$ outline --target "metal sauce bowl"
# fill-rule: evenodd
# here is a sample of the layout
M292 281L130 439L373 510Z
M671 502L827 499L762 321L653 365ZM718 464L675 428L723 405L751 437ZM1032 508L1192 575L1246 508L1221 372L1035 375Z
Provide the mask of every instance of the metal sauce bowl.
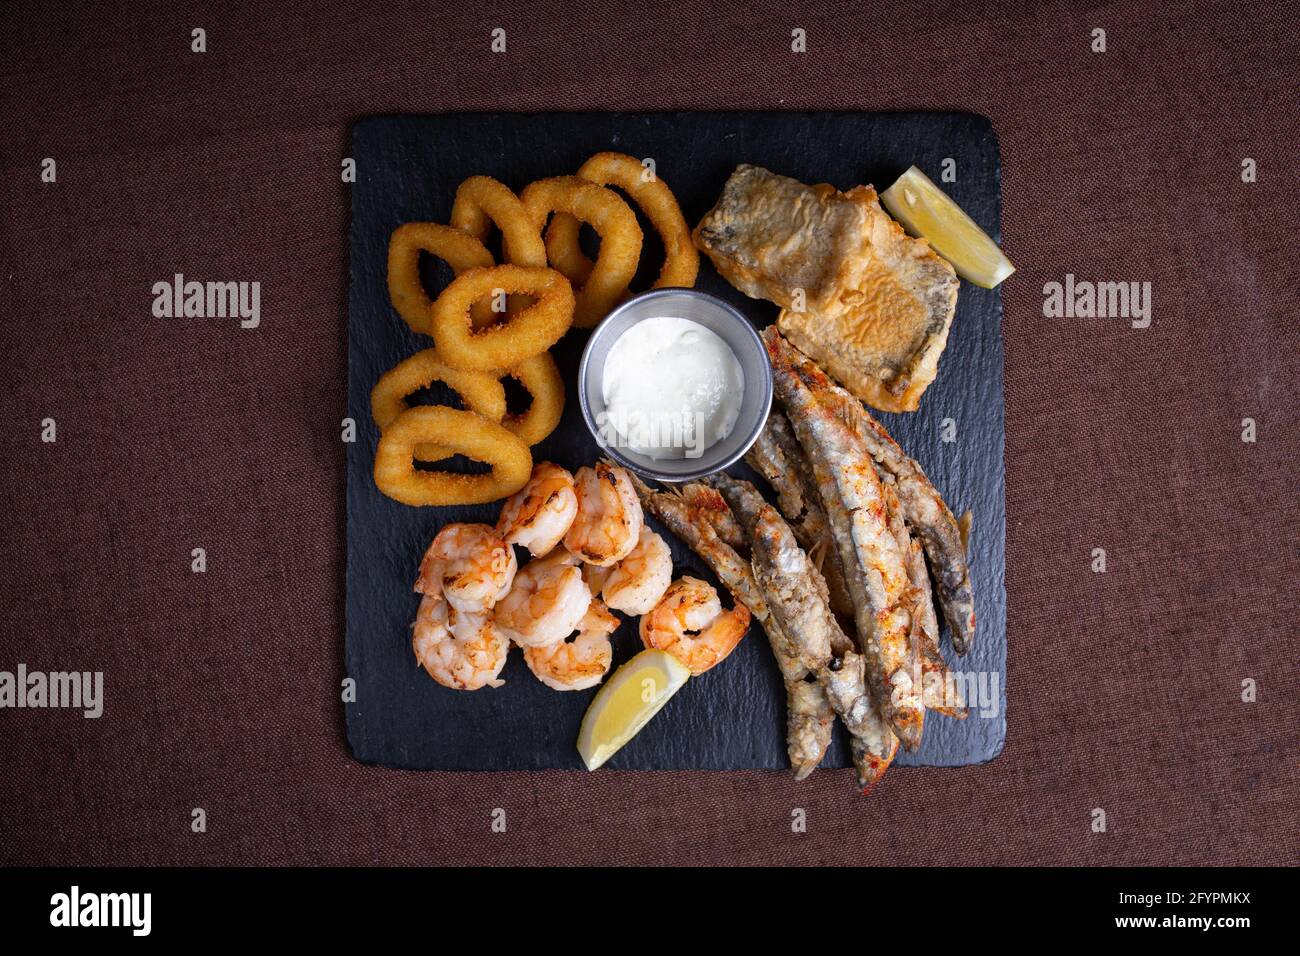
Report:
M647 478L665 482L686 482L720 471L739 460L757 439L768 418L773 394L772 373L764 344L752 324L741 312L719 298L691 289L663 288L636 295L613 310L592 333L582 356L579 371L579 400L585 422L605 454L619 464ZM698 458L654 459L623 446L607 443L600 423L604 420L603 379L606 357L618 338L640 320L669 315L694 321L714 332L729 346L741 366L746 386L737 420L727 437L705 449Z

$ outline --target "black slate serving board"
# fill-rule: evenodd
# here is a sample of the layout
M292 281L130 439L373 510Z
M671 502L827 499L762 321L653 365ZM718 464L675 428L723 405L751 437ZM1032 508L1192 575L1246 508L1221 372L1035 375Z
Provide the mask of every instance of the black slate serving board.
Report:
M746 161L810 183L829 182L842 189L869 182L882 190L912 163L940 183L945 160L955 161L956 182L940 184L993 238L1000 238L1000 165L997 139L987 119L966 113L808 113L714 112L625 114L583 113L392 116L363 119L351 131L358 176L352 191L348 414L357 423L357 439L347 450L346 670L355 683L356 701L345 704L348 736L355 758L367 763L427 770L582 769L574 746L581 718L595 691L557 693L537 682L514 649L501 688L461 693L438 686L414 663L410 626L419 600L412 587L421 555L439 527L450 521L495 521L499 506L414 509L377 492L371 474L378 433L369 414L369 393L381 373L431 342L410 332L389 303L385 278L387 242L393 229L407 221L447 222L457 184L473 174L493 175L517 191L535 179L571 173L594 151L613 150L655 159L658 173L673 189L692 226L711 207L733 167ZM978 617L978 641L969 656L956 658L944 634L943 651L956 670L977 675L986 691L985 706L961 722L930 714L920 750L898 755L897 765L963 765L986 761L999 754L1005 737L1004 428L1000 294L962 283L948 350L917 414L879 416L901 445L919 460L955 512L972 509L971 562ZM757 625L725 663L688 683L608 767L638 770L787 768L784 737L785 697L766 639ZM581 420L574 382L585 333L572 331L554 352L569 385L563 424L532 453L571 468L594 461L599 450ZM760 328L774 321L777 308L734 291L703 259L698 287L734 303ZM682 543L657 526L673 549L676 571L716 580ZM615 636L615 667L641 648L630 619ZM660 264L650 228L637 289L646 287ZM842 727L822 766L849 766ZM451 274L441 265L429 280L445 284ZM733 473L756 477L741 465Z

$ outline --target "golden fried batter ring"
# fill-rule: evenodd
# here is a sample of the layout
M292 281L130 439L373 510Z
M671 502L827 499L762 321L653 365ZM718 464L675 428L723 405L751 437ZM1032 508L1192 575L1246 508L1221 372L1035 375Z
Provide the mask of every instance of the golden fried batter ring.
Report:
M394 500L413 506L487 503L508 497L523 487L531 475L532 457L527 445L507 429L472 412L437 406L417 406L404 411L385 429L379 441L374 464L374 479L379 490ZM468 457L491 465L490 474L459 474L415 469L414 463L415 449L424 444L444 445Z
M484 243L494 222L501 231L503 256L509 264L538 268L546 267L546 250L538 227L518 197L507 187L495 179L485 176L473 176L463 182L457 190L450 218L451 225L473 236Z
M426 349L407 358L381 376L371 392L372 415L381 432L409 407L405 399L412 393L437 381L443 382L458 394L468 409L493 422L501 422L506 413L505 390L498 377L490 373L469 371L451 367L441 360L434 349ZM426 442L415 448L415 459L427 462L435 462L454 455L454 449Z
M556 270L507 265L467 270L451 282L434 303L432 311L432 331L442 360L453 367L481 371L513 368L553 346L572 325L574 314L574 295L568 281ZM469 314L470 307L477 301L499 292L525 294L538 300L533 305L497 324L475 331Z
M601 152L588 159L578 171L578 176L602 186L617 186L626 191L645 214L660 236L665 250L665 261L652 288L675 287L693 287L698 274L699 255L692 241L691 233L673 193L665 182L652 176L648 179L646 167L634 157L614 152ZM586 281L594 265L582 252L579 243L579 221L567 214L556 214L545 235L545 248L550 262L577 286Z
M532 397L531 405L523 413L506 415L501 424L529 445L534 445L549 435L557 426L561 418L565 402L565 391L563 379L551 354L546 352L529 359L503 374L520 382Z
M592 226L602 239L597 261L576 296L574 326L590 329L600 322L627 288L635 273L639 259L643 235L632 209L615 193L581 177L569 176L539 180L524 188L521 198L540 230L551 213L566 213Z
M520 200L507 186L492 177L473 176L463 182L457 190L450 218L451 225L464 231L485 243L494 222L502 233L501 251L504 262L515 265L542 268L547 267L546 250L540 234L540 227L535 224ZM484 327L502 317L502 313L493 312L488 304L480 302L471 311L476 327ZM503 313L512 314L522 311L532 302L527 296L509 296Z
M429 335L432 302L422 285L419 274L419 252L425 251L445 261L457 276L468 269L493 265L493 257L480 240L458 229L436 223L414 222L399 226L390 237L387 270L387 282L393 306L414 332Z

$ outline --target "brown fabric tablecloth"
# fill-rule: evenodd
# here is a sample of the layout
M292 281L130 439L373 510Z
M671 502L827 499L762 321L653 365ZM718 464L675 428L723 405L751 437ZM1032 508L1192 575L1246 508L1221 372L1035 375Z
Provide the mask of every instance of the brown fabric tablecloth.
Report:
M456 10L416 3L339 5L328 12L244 6L8 4L0 37L0 336L6 374L0 449L0 668L104 671L104 717L92 721L65 710L0 710L0 863L1295 863L1297 856L1296 380L1297 24L1281 4L1027 5L1024 15L988 18L961 4L899 2L849 14L836 4L725 15L705 4L586 4L583 19L517 3ZM855 797L848 772L825 772L798 786L785 774L420 774L369 768L351 761L342 729L343 444L348 191L338 175L352 119L383 111L750 108L967 109L991 116L1003 148L1005 249L1020 271L1005 284L1009 637L1008 746L992 764L958 770L896 770L870 799ZM242 331L233 320L153 318L151 286L174 275L261 282L262 326ZM1043 284L1065 277L1152 282L1154 322L1043 317ZM489 53L491 28L507 29L508 53ZM789 52L794 27L807 30L808 53ZM1107 52L1090 52L1091 28L1106 29ZM208 52L191 53L192 28L206 29ZM206 548L207 573L190 573L194 547ZM41 183L43 158L57 160L57 182ZM1106 548L1107 573L1091 572L1094 547ZM206 810L207 832L191 832L192 808ZM807 811L807 833L792 833L792 809ZM1244 157L1257 160L1258 181L1242 183ZM57 421L57 443L41 442L43 419ZM493 808L506 810L507 832L491 832ZM1256 420L1257 442L1241 441L1243 418ZM1106 810L1106 833L1092 832L1093 809ZM1257 681L1257 701L1242 702L1245 679Z

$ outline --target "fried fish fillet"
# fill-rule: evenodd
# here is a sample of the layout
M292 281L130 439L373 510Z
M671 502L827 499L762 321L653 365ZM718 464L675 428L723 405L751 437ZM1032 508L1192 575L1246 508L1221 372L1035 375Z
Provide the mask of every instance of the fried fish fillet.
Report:
M844 290L856 287L865 267L859 255L869 228L867 205L858 194L868 191L874 204L875 190L861 187L845 194L826 184L811 186L753 165L742 164L733 172L714 208L702 219L692 234L695 243L727 281L750 297L767 299L784 308L833 308Z
M862 185L843 193L826 184L810 186L755 166L742 165L731 175L717 204L702 220L693 234L696 244L733 286L752 297L765 298L783 307L777 324L785 336L861 399L884 411L915 411L925 389L934 380L955 311L958 282L953 266L936 254L924 240L911 238L880 206L874 188Z

